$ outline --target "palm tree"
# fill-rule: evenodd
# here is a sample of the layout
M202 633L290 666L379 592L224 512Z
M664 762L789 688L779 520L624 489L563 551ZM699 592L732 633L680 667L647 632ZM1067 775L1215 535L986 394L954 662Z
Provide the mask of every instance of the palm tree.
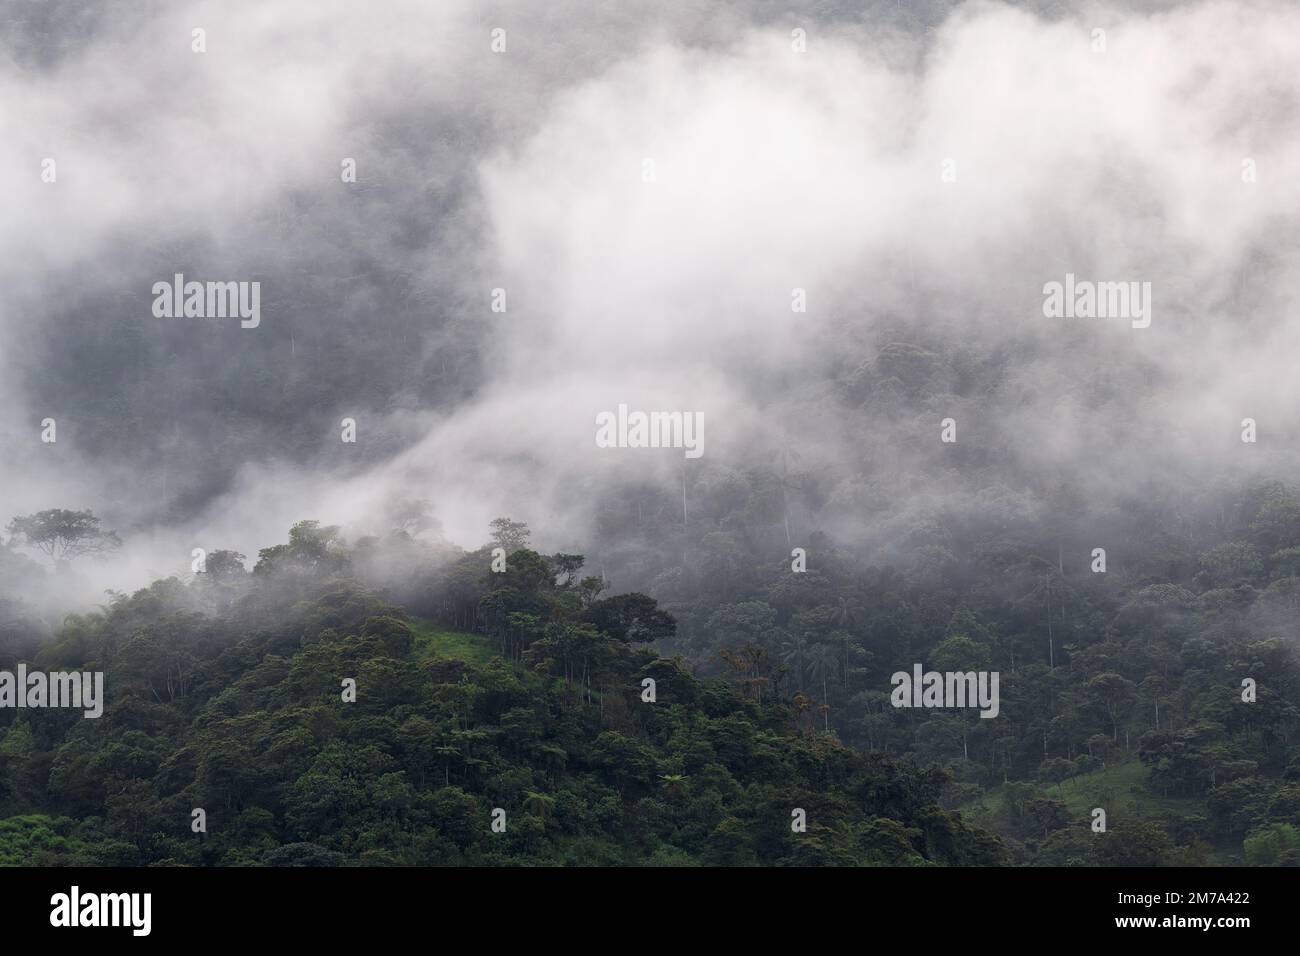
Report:
M803 680L809 645L805 637L797 637L784 643L783 648L782 661L794 669L798 682L798 689L802 693L804 686Z
M677 795L681 793L683 785L686 779L686 775L680 774L665 774L660 776L665 788L670 794Z
M843 688L846 692L848 687L847 678L849 667L849 648L852 642L849 634L841 630L837 630L831 634L831 641L839 655Z
M801 457L796 453L782 449L782 469L778 478L781 495L782 513L787 549L792 546L789 518L788 491L792 484L789 466L789 458L793 457L797 463Z
M555 805L555 798L547 794L534 791L527 791L525 795L524 806L527 811L545 821L548 815Z
M1036 556L1031 556L1027 561L1011 570L1015 572L1025 574L1027 579L1035 582L1034 586L1025 594L1013 602L1013 607L1017 608L1040 597L1044 604L1047 629L1049 656L1049 669L1055 669L1054 649L1055 645L1052 626L1052 602L1054 596L1058 598L1058 604L1061 609L1063 625L1065 621L1065 599L1069 592L1063 576L1047 562ZM1022 584L1027 582L1022 577Z
M834 675L837 664L836 654L834 648L827 644L818 643L812 646L810 655L811 667L811 673L814 680L820 680L823 685L822 711L824 719L825 730L829 731L828 715L829 709L828 684L829 678Z

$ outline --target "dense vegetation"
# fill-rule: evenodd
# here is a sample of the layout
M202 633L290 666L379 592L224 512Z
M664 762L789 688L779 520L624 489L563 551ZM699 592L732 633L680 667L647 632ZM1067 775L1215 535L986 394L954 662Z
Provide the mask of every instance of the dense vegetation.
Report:
M430 553L403 532L347 550L332 529L306 521L293 528L288 544L264 550L252 574L245 573L240 555L217 551L191 584L165 579L131 596L115 595L103 612L70 617L53 643L35 650L35 667L106 670L109 704L99 720L57 710L0 711L0 862L51 864L740 864L996 864L1005 858L1000 841L938 805L946 775L851 750L828 735L802 732L791 701L743 692L719 679L697 679L681 661L662 658L645 644L673 633L674 621L642 594L601 598L599 580L578 577L583 558L514 548L504 573L492 573L486 548L430 570L449 589L425 595L453 617L464 600L477 609L477 629L453 632L401 610L365 584L377 561ZM516 545L527 530L502 521L497 538ZM195 807L206 812L206 834L190 830ZM505 832L491 830L493 809L505 810ZM792 830L793 810L806 812L806 832ZM345 678L356 680L356 702L344 701ZM655 702L643 701L645 678L654 679Z
M102 612L69 617L53 638L41 638L10 590L1 665L106 670L109 705L99 721L65 711L0 710L0 861L209 863L963 864L1111 865L1300 863L1300 675L1295 652L1300 580L1300 494L1282 483L1257 483L1230 497L1132 502L1109 524L1084 510L1054 523L1010 510L977 521L954 512L937 517L887 566L815 532L806 538L807 572L794 572L784 549L788 514L808 487L774 499L775 476L756 472L695 484L690 521L656 520L674 505L647 490L637 501L635 531L606 500L601 534L642 544L637 561L614 564L656 596L613 592L604 576L583 575L583 556L531 551L527 526L501 518L489 544L469 553L445 542L421 505L413 504L388 535L346 544L335 529L304 521L246 572L243 555L216 551L189 584L171 577L131 596L114 594ZM940 670L999 670L1000 715L890 707L890 674L918 663ZM30 565L11 547L0 550L9 579ZM1100 539L1110 547L1106 573L1093 572L1091 547ZM207 811L207 834L189 831L195 807ZM791 830L793 809L807 811L807 832ZM342 700L343 679L357 680L357 702ZM493 809L506 811L506 832L491 831ZM1107 811L1106 832L1091 828L1096 807ZM509 555L505 572L493 572L494 550ZM655 680L656 702L642 700L644 679Z
M792 701L814 727L860 750L905 756L952 773L944 803L1001 834L1013 860L1035 864L1300 863L1300 494L1290 485L1265 481L1171 493L1151 483L1120 495L1090 496L1069 482L1012 490L989 469L968 477L986 487L978 502L956 497L910 511L887 553L843 544L866 535L798 533L815 519L826 522L840 488L815 471L703 469L691 488L691 511L683 518L680 497L644 488L606 506L601 547L620 545L630 557L616 573L653 593L678 620L677 634L663 646ZM1001 674L1001 714L987 721L972 711L894 709L889 676L919 663L940 670L995 670ZM807 573L791 573L790 542L807 550ZM1109 833L1095 835L1088 824L1094 807L1107 810ZM1105 573L1092 570L1097 546L1109 552ZM1254 702L1242 699L1247 678L1257 684ZM675 555L683 558L648 563L644 556Z

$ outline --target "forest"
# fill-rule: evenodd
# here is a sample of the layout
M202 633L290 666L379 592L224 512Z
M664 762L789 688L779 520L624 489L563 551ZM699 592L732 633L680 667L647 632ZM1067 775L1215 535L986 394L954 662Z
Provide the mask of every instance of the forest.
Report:
M513 550L505 573L487 572L486 550L463 555L442 570L424 600L440 614L423 618L395 605L365 581L376 561L417 547L406 532L346 548L333 529L308 520L291 529L288 543L264 550L250 575L235 554L218 552L190 584L164 579L133 595L116 594L101 612L70 616L53 643L35 650L34 664L51 669L104 669L111 701L98 721L54 710L8 712L0 750L0 860L11 865L308 865L745 864L998 863L1005 857L1000 840L940 806L946 774L855 751L826 735L801 733L788 700L746 693L725 678L696 678L680 659L663 659L646 645L673 632L674 620L643 594L601 598L599 579L579 576L582 557ZM481 624L472 630L444 630L461 600L472 603ZM796 834L789 823L796 808L806 814L807 828ZM655 681L655 702L642 703L644 679ZM355 680L355 701L339 692L344 678ZM196 808L204 810L204 831L191 827ZM503 827L490 826L499 807Z
M648 490L636 512L604 500L604 533L632 539L622 520L671 536L687 561L671 565L672 548L646 540L660 565L639 568L648 593L617 589L580 554L536 552L526 522L497 518L489 541L471 552L444 540L429 502L403 502L388 533L346 541L337 527L304 520L252 564L235 551L211 551L200 574L164 578L133 594L111 592L100 610L69 615L45 635L17 585L47 574L21 551L66 530L74 557L118 544L87 511L15 517L1 557L7 594L0 666L105 672L107 704L99 720L60 710L0 710L0 860L8 864L245 865L1295 865L1300 862L1300 681L1294 643L1300 564L1300 492L1277 481L1253 484L1180 540L1161 508L1129 509L1101 574L1078 527L1009 518L1004 525L948 523L891 566L872 564L819 531L806 539L806 570L782 554L787 520L770 508L780 475L730 473L695 487L692 522L646 522ZM1000 673L1000 713L891 707L889 674L918 665ZM790 501L811 488L792 479Z

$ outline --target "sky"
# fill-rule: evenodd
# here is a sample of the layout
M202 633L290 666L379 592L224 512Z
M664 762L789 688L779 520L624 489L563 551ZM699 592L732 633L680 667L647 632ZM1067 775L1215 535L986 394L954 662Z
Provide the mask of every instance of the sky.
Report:
M527 521L544 550L582 550L592 541L593 502L620 485L693 483L792 455L836 489L818 522L850 541L891 539L922 509L981 506L993 478L1012 492L1066 475L1098 504L1155 485L1175 494L1225 476L1294 475L1300 446L1296 253L1300 244L1300 8L1286 2L785 4L384 2L71 3L0 0L0 448L0 518L53 507L91 508L127 541L121 555L88 573L96 586L131 587L189 567L191 548L233 548L252 556L304 517L343 525L350 536L383 530L386 508L404 496L430 499L450 539L476 547L497 514ZM978 357L974 390L944 372L885 415L843 399L846 381L876 395L889 386L890 341L955 345ZM597 448L595 416L618 407L700 413L706 452ZM153 286L180 273L190 280L260 282L261 320L155 316ZM1079 281L1151 283L1150 322L1044 315L1045 283ZM943 418L993 464L965 473L939 438ZM1240 440L1246 417L1257 421L1258 442ZM356 421L357 442L341 441L342 419ZM41 442L44 419L57 422L57 441Z

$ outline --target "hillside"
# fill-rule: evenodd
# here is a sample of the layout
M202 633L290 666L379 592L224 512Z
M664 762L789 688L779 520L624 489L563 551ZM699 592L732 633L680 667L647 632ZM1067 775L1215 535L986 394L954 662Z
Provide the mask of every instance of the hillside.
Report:
M105 669L109 701L102 719L89 720L63 711L6 711L0 745L0 863L165 865L530 864L993 864L1003 859L1000 842L938 806L945 775L854 752L826 736L800 732L787 702L749 697L720 679L696 679L684 665L641 646L642 626L672 627L650 599L581 600L574 586L556 585L539 556L521 549L483 602L515 616L546 610L542 637L526 645L443 627L397 608L341 570L301 564L308 549L302 525L287 554L297 565L235 578L160 581L130 597L117 595L102 613L70 618L56 642L38 655L39 667ZM194 809L205 811L206 833L192 832ZM642 701L644 678L655 680L655 703ZM791 829L795 809L806 812L806 833ZM343 701L345 678L356 680L356 702ZM492 830L495 809L504 810L504 833Z

